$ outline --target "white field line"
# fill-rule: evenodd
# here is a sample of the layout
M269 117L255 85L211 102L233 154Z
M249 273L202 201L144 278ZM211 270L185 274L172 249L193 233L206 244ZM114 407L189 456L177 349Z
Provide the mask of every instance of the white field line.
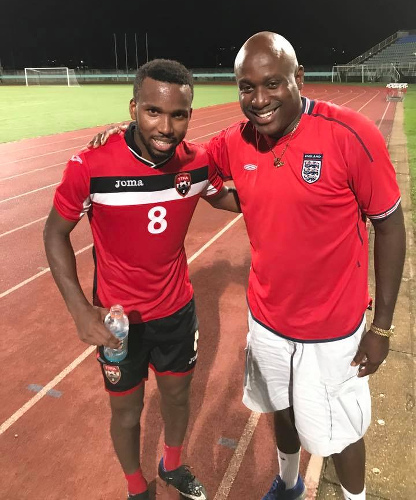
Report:
M45 396L47 392L53 388L78 366L85 358L95 350L95 346L89 346L85 351L63 370L51 381L44 386L42 390L29 400L21 407L9 418L0 425L0 436L8 429L41 399ZM210 246L223 234L237 222L242 218L242 214L239 214L195 253L188 260L188 265L192 262L204 251ZM50 271L50 267L46 269L27 280L1 294L0 299L37 278ZM76 256L93 246L92 245L90 245L76 252Z

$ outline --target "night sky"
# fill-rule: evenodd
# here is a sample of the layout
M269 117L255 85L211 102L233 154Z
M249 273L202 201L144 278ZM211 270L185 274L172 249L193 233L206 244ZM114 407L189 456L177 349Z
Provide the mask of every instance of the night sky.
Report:
M128 66L136 69L136 39L139 65L146 61L146 32L149 58L163 57L177 59L192 69L217 67L232 68L234 58L241 44L256 31L269 30L282 34L294 45L300 62L308 69L346 63L399 30L416 29L416 0L317 0L290 2L251 0L162 1L88 0L57 1L53 0L1 0L0 5L0 62L4 69L21 69L28 66L59 66L115 69L114 33L116 37L118 65L119 69L126 69L125 33L127 42Z

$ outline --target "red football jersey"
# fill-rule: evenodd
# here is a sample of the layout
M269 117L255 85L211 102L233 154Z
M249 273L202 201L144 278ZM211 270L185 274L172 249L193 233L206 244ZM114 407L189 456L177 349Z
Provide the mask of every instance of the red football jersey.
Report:
M369 303L368 284L368 243L365 219L382 219L392 213L400 204L400 194L395 173L382 135L373 123L362 115L347 108L303 98L303 112L299 126L288 143L289 136L282 137L272 148L278 158L288 144L282 160L285 164L280 168L274 167L274 157L268 145L249 122L243 121L232 126L212 139L206 147L224 178L233 180L236 186L250 241L252 261L247 294L249 307L254 318L270 330L287 338L304 341L320 341L348 336L357 328Z
M129 316L131 322L137 323L168 316L183 307L192 297L193 291L189 276L184 241L190 222L199 198L215 195L223 187L223 182L202 146L184 141L177 147L173 157L156 165L143 159L134 144L132 125L124 136L113 135L105 145L97 149L84 150L71 158L64 172L62 180L55 193L54 205L60 216L75 222L88 212L93 238L96 258L96 280L94 303L109 307L114 304L122 304Z

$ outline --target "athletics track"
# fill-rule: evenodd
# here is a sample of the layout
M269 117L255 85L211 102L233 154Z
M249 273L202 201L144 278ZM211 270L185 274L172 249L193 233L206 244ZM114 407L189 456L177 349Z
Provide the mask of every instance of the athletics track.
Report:
M110 413L100 371L93 352L94 348L81 342L49 271L43 248L42 233L53 195L67 160L105 126L44 137L0 144L0 239L2 262L0 295L3 344L0 354L1 377L0 396L0 500L117 500L126 498L125 480L112 448L108 431ZM241 404L246 322L245 289L250 261L249 248L242 216L213 209L202 200L198 205L185 242L200 323L199 357L192 388L191 418L184 451L184 462L192 465L193 471L205 484L211 500L259 500L268 489L278 469L270 415L253 414ZM303 94L313 99L323 99L348 106L366 115L375 122L388 142L392 126L396 103L385 101L385 88L306 84ZM146 387L146 405L142 418L142 469L150 483L151 497L160 500L179 500L175 490L165 487L155 478L163 442L158 393L152 372ZM196 142L206 141L223 128L242 117L238 103L229 104L194 110L187 138ZM74 230L72 236L81 284L87 296L91 295L93 270L88 222L85 218ZM308 476L309 498L313 498L320 470L320 459L302 452L301 473Z

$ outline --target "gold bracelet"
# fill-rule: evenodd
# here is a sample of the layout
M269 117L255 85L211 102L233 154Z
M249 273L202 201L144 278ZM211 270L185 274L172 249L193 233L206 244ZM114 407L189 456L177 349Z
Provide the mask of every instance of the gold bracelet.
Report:
M388 337L388 338L392 336L394 332L394 325L390 325L392 326L388 329L383 329L374 325L375 324L371 323L370 330L375 333L381 336Z

